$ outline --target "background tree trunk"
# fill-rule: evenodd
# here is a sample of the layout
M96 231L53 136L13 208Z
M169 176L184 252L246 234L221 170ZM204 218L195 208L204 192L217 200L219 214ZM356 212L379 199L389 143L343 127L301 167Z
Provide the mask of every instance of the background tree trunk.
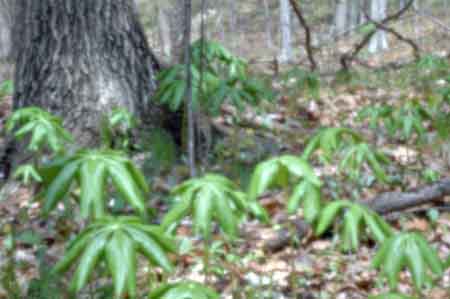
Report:
M280 56L279 58L280 62L285 63L291 60L293 55L292 48L292 41L290 13L291 9L289 2L289 0L280 0L280 17L281 41Z
M171 57L172 46L171 42L170 33L170 23L168 19L167 12L164 4L158 6L158 17L159 29L160 39L162 51L166 59L169 60Z
M0 67L0 82L11 77L12 63L11 64L12 42L12 27L14 12L14 0L0 0Z
M378 30L372 38L369 45L369 53L375 53L381 50L385 50L389 48L387 40L387 33L383 30ZM387 14L387 4L386 0L372 0L371 5L371 10L370 12L372 20L379 21L385 18Z
M68 0L64 1L52 0L16 0L18 12L14 30L16 38L14 42L16 67L15 80L14 109L32 105L42 107L64 118L66 127L84 144L91 144L97 136L97 129L101 115L115 107L123 107L139 116L144 117L153 125L162 125L164 113L160 107L150 102L150 98L156 87L155 74L157 63L148 45L135 8L134 0L102 0L88 1Z
M335 24L335 34L337 35L341 34L346 31L348 27L347 16L349 7L348 4L348 0L336 0Z

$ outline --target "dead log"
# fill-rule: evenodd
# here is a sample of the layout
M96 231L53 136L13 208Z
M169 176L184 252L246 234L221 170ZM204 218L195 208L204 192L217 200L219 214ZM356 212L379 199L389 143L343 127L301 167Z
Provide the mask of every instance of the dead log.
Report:
M406 192L388 192L378 195L373 198L359 201L359 203L367 206L381 215L390 216L387 214L397 213L419 206L427 204L439 202L443 200L445 196L450 196L450 178L446 178L438 181L430 185L423 186ZM283 248L291 243L293 235L293 231L286 228L279 230L276 238L270 239L267 241L264 247L268 252L275 252L283 249ZM295 236L300 239L308 234L306 232L311 230L311 226L298 217L292 221L295 225L293 227L295 231Z

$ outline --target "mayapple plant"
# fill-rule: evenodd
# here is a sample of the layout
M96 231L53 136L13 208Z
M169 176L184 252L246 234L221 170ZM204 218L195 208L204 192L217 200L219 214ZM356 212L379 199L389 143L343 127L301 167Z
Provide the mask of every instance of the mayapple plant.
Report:
M53 270L55 274L67 271L78 258L79 262L72 281L71 288L72 292L79 292L87 283L95 267L101 260L105 260L107 267L113 278L115 298L121 298L126 294L131 298L136 298L137 294L136 283L137 261L137 252L141 253L149 260L152 265L158 266L169 272L174 268L166 253L176 253L177 249L173 240L167 236L160 227L144 224L140 218L128 216L120 217L105 217L94 222L79 234L70 244L65 255L55 266Z
M363 139L361 135L353 130L348 128L336 127L330 127L328 128L324 128L319 130L314 136L310 138L302 155L305 160L309 160L316 151L320 151L320 157L327 162L329 162L336 151L341 148L345 144L353 144L362 142Z
M432 247L430 247L425 239L421 234L414 232L407 232L393 235L382 244L372 262L373 267L382 269L383 274L387 277L388 283L391 289L396 289L398 283L400 271L406 267L411 273L414 284L417 290L421 289L424 285L428 278L427 273L427 267L437 276L442 276L443 272L443 265L436 252Z
M191 47L193 62L191 67L192 81L192 98L194 106L201 108L205 111L212 114L217 114L220 110L221 105L226 101L241 109L246 103L254 105L262 99L269 100L273 98L272 92L266 88L264 82L249 75L247 63L240 58L232 54L220 44L215 42L203 40L198 40ZM185 91L187 87L185 78L186 74L186 66L180 64L171 67L159 73L157 77L158 83L158 89L154 97L160 102L167 105L173 111L179 110L183 102Z
M252 175L248 192L250 201L256 201L257 197L267 190L272 187L287 187L292 181L295 185L293 192L289 199L287 204L289 213L294 213L298 208L301 202L303 203L305 219L311 223L315 220L320 210L321 203L320 188L322 183L316 175L314 171L307 161L299 157L289 155L285 155L261 162L257 165Z
M315 232L319 236L325 233L339 215L343 217L341 232L342 246L345 251L357 251L361 237L361 228L370 232L370 236L378 242L382 243L393 234L392 228L376 213L365 206L345 200L338 200L330 203L324 207L320 213Z
M62 126L62 120L59 118L37 107L27 107L15 111L8 119L6 123L6 129L8 133L12 133L15 129L14 137L20 140L26 136L31 135L28 146L28 150L36 152L46 146L53 152L58 152L64 148L64 143L73 141L72 137ZM16 131L16 127L20 127Z
M219 299L220 297L215 291L210 288L198 283L194 282L177 282L179 283L164 284L151 292L150 293L148 298L151 299L207 299Z
M228 179L220 175L214 174L207 174L202 177L188 180L173 189L172 195L179 200L172 209L167 213L162 222L162 226L167 229L172 228L178 224L181 219L192 213L193 217L194 230L205 238L203 239L209 239L213 229L212 222L215 219L224 233L228 236L233 238L237 236L238 224L240 215L250 210L249 203L245 194L239 191L236 185Z
M357 143L359 144L354 144L344 147L342 151L342 159L339 165L339 170L349 175L351 179L356 180L360 177L361 169L365 163L368 165L377 180L382 183L389 183L390 180L383 168L382 164L390 164L391 160L382 152L375 149L370 145L366 143Z
M48 214L59 202L69 194L72 185L77 184L81 190L79 198L81 214L85 218L90 216L94 218L100 218L106 215L106 197L105 190L109 180L125 201L126 201L142 215L146 214L145 199L145 195L149 193L149 189L146 180L141 172L130 159L120 152L105 149L103 150L80 150L75 153L58 157L40 167L39 171L44 181L46 188L43 194L44 201L43 210L44 214Z
M123 108L114 108L110 113L102 118L101 125L101 131L100 129L102 143L103 147L109 148L126 150L130 147L130 143L131 131L136 127L138 122L134 116L130 112Z

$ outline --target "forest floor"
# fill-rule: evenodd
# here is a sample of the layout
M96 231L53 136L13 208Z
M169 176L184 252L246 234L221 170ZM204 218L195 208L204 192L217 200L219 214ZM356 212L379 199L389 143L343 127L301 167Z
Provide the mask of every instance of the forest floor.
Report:
M433 141L435 134L430 124L426 123L428 143L417 143L417 135L406 141L395 138L390 138L384 130L371 130L366 121L357 121L357 114L363 107L376 106L382 103L397 105L409 99L422 99L426 94L419 93L416 87L392 84L387 86L389 79L398 77L401 73L359 74L346 84L326 83L319 89L319 96L313 99L300 90L296 93L281 94L283 90L276 80L273 87L279 88L281 97L278 103L267 103L262 106L263 113L257 113L251 108L243 114L242 123L231 123L233 109L225 107L222 115L214 119L213 123L229 129L216 143L213 162L208 169L220 170L243 184L247 181L252 164L264 158L283 153L300 154L308 137L320 127L347 127L359 132L370 142L386 153L392 161L389 171L391 175L397 176L402 183L394 187L387 185L373 183L373 174L368 170L363 171L360 182L351 182L335 165L315 163L315 170L326 182L327 188L325 197L332 198L368 199L383 192L395 190L410 190L427 183L425 173L430 170L439 177L450 177L450 159L446 144ZM321 238L315 237L309 227L302 229L295 226L301 215L287 216L284 207L288 194L280 190L264 195L260 202L269 210L272 221L271 225L265 225L252 220L242 224L241 238L233 247L223 242L218 235L210 245L211 261L208 281L226 298L367 298L369 294L376 294L387 290L377 271L371 268L370 262L376 250L374 243L364 242L356 253L341 252L339 239L329 235ZM15 272L20 285L25 288L32 279L38 277L40 270L53 263L62 255L66 238L75 232L73 228L79 226L74 217L67 217L68 210L44 222L40 216L38 202L33 201L32 190L14 184L14 189L7 192L13 195L0 202L0 244L13 224L18 236ZM398 229L422 232L438 251L441 258L445 259L450 253L450 212L439 212L439 207L447 207L448 201L446 197L438 206L427 205L425 209L406 211L394 218L391 224ZM181 242L183 253L178 260L178 267L172 279L179 280L183 278L202 282L205 278L202 270L203 248L200 240L190 238L190 222L184 222L177 235ZM450 297L450 268L435 285L424 292L425 298L441 299ZM157 181L162 185L172 185L184 177L173 171L168 175L159 177ZM405 271L401 276L400 290L406 293L412 293L411 279ZM143 263L139 274L143 290L148 284L148 267ZM3 118L8 115L10 97L3 98ZM164 192L160 191L162 200L155 204L156 209L165 209ZM6 260L5 253L0 251L0 267ZM286 239L286 229L289 233L287 239L278 244L280 237ZM39 258L39 254L44 248L46 253ZM4 293L0 298L8 298ZM432 215L429 211L438 212Z
M367 121L358 121L358 112L363 108L388 104L398 106L415 99L424 104L433 96L440 83L438 79L429 79L426 74L418 79L419 72L406 66L402 69L379 72L368 70L361 71L344 83L334 79L323 80L316 97L301 89L282 85L280 78L272 78L274 89L278 91L277 103L265 103L257 109L249 108L237 120L233 107L223 107L222 115L212 120L213 128L222 132L210 152L211 159L204 166L205 170L225 173L243 186L247 184L254 164L264 159L284 153L300 155L309 137L321 127L347 127L361 133L367 141L386 154L391 161L386 171L399 182L394 186L374 183L373 173L366 167L357 182L353 181L336 167L340 161L328 164L316 162L313 167L325 182L324 200L340 198L366 200L385 192L412 190L437 179L450 177L450 144L439 140L435 129L429 121L425 121L425 142L419 142L419 136L413 134L409 140L390 136L384 128L372 130ZM386 283L370 265L377 248L371 241L363 242L356 253L342 253L339 239L330 234L319 238L314 235L310 227L299 225L302 213L292 216L286 214L285 205L288 194L280 189L263 195L261 202L270 213L271 225L266 225L250 219L241 225L241 238L231 247L217 235L209 246L211 254L208 283L221 293L223 298L240 298L365 299L369 296L387 291ZM61 210L45 222L40 215L40 203L33 200L34 189L12 184L2 193L10 196L0 198L0 245L13 228L18 234L14 273L21 289L25 290L33 279L37 278L62 256L67 238L78 232L74 229L83 225L76 222L77 211ZM444 260L450 255L450 200L446 197L435 203L415 208L387 217L394 228L404 231L417 231L422 232ZM190 221L185 221L178 230L177 237L180 241L182 253L178 258L176 271L169 278L173 280L187 279L201 282L205 281L204 270L201 265L204 258L202 241L192 237ZM152 206L160 214L167 209L167 186L175 185L185 178L186 166L176 165L172 170L153 179L155 192ZM423 299L450 299L450 268L442 277L423 292ZM139 269L140 289L147 290L150 280L154 283L162 278L159 272L150 276L148 267L144 262ZM373 59L371 65L402 59L405 49L400 47L398 51ZM406 271L401 274L399 290L412 295L413 289L410 275ZM103 298L99 287L109 282L99 279L87 290L86 298ZM5 96L0 104L1 124L10 113L11 97ZM0 246L0 268L4 270L8 260L4 248ZM13 279L14 275L5 270L0 276L4 279ZM1 287L0 298L9 298Z

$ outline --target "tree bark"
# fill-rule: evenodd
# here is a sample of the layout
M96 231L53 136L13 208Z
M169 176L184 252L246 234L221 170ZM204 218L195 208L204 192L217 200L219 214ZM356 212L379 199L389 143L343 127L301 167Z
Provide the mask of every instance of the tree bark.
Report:
M371 53L377 53L378 51L382 51L388 49L389 47L388 45L386 32L383 30L378 30L372 38L369 45L368 51ZM379 21L386 18L387 4L386 0L372 0L371 5L371 18L376 21Z
M7 60L10 58L11 50L11 33L13 17L13 4L12 0L0 0L0 60Z
M290 5L289 0L280 0L280 15L281 43L280 56L279 58L280 62L285 63L291 60L293 55L292 50L291 26L290 15Z
M12 49L12 25L14 14L14 0L0 0L0 83L5 80L12 78L12 74L13 66L11 59Z
M346 31L348 27L347 16L349 8L348 5L349 4L347 0L336 0L335 22L335 34L338 35Z
M88 1L68 0L64 1L54 0L16 0L18 12L14 27L15 33L14 46L16 63L14 105L15 109L27 106L38 106L63 117L65 126L75 135L82 144L92 144L97 138L97 129L102 115L114 107L123 107L135 114L148 120L150 124L157 126L162 125L164 118L163 108L151 102L151 95L156 90L155 72L158 68L158 64L148 45L142 28L139 22L134 0L102 0Z

